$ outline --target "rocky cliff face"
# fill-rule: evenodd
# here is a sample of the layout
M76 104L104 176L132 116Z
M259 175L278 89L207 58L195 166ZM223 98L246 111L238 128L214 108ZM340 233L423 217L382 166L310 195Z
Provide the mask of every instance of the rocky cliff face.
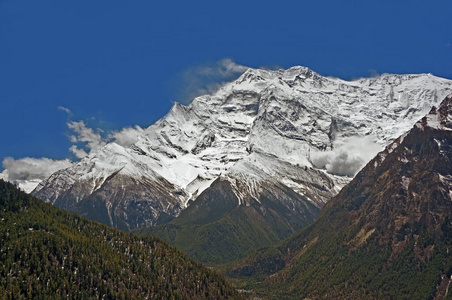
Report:
M368 163L340 193L325 205L319 217L313 225L291 237L283 244L250 257L237 264L231 274L243 276L268 276L262 287L273 295L297 298L374 299L417 298L445 299L447 295L452 273L452 257L450 253L452 240L452 96L449 96L436 108L416 123L411 130L397 139Z
M429 114L416 123L410 131L399 138L380 153L358 174L352 183L341 191L339 199L334 201L329 208L333 211L337 209L340 202L341 209L358 212L356 219L362 230L368 232L375 230L375 234L382 244L386 242L392 249L392 255L397 255L406 247L410 239L415 239L414 249L419 248L417 244L420 237L424 238L428 237L433 242L439 242L443 237L444 226L450 226L450 220L452 213L452 96L447 96L439 108L433 107Z
M62 207L125 230L162 223L175 217L202 193L207 192L214 180L227 181L237 199L237 206L261 205L261 196L264 191L274 194L269 201L279 201L288 209L303 215L307 212L296 208L306 206L306 202L320 208L345 185L356 172L381 149L410 127L435 104L452 90L452 82L429 74L409 75L384 75L352 81L324 77L304 67L294 67L287 70L274 71L250 69L235 81L227 84L214 94L197 97L188 107L176 103L167 115L144 131L138 142L128 148L110 144L67 169L59 171L43 182L33 191L33 195ZM278 200L281 188L298 196Z

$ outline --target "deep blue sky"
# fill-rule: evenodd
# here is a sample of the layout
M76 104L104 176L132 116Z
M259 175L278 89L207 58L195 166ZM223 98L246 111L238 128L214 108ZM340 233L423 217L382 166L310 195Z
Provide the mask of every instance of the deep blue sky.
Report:
M0 135L0 160L7 156L18 158L28 156L60 159L70 157L67 121L68 115L56 107L62 106L72 110L71 120L84 120L89 126L107 131L133 125L148 126L164 115L175 101L183 101L190 94L185 85L194 83L184 76L201 66L213 66L222 59L229 58L240 64L252 67L266 66L287 68L296 65L305 65L323 75L331 75L348 79L365 76L375 72L406 73L430 72L436 75L452 79L452 1L391 1L387 0L369 1L213 1L126 1L0 0Z

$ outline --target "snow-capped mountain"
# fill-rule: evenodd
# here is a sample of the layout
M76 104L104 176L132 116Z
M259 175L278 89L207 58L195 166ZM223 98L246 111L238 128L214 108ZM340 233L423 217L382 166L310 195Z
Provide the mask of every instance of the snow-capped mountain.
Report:
M146 129L137 142L128 148L112 143L83 159L71 167L57 172L38 185L32 194L44 200L113 226L128 230L168 221L176 216L216 180L228 181L241 206L260 201L261 192L276 186L283 186L317 207L321 207L345 185L356 172L380 150L409 128L444 97L452 92L452 81L436 77L430 74L402 75L385 74L378 77L347 81L337 78L324 77L305 67L294 67L287 70L271 70L250 69L236 80L225 85L212 95L199 96L187 107L176 103L167 115ZM297 200L286 199L283 204L288 208L295 209Z
M277 245L259 250L242 260L228 265L230 276L249 280L251 276L257 283L253 288L270 299L396 299L408 296L418 299L448 299L450 291L452 260L450 260L452 241L452 95L443 100L439 107L435 107L408 131L398 138L370 161L339 194L327 203L313 225L305 230L301 230Z

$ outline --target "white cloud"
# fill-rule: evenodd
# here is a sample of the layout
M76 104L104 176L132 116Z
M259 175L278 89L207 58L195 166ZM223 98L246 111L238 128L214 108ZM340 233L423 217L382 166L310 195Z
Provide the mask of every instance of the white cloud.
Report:
M84 150L79 148L75 145L73 145L68 149L78 158L83 158L87 156L89 154Z
M40 181L47 178L56 171L69 167L73 164L69 159L59 160L55 160L47 158L37 158L25 157L17 160L11 157L5 157L2 163L4 170L0 174L0 178L14 183L27 192L31 192L37 185Z
M5 157L2 163L4 170L2 174L7 174L8 180L12 181L16 180L39 179L44 179L48 177L53 173L61 169L67 168L73 164L69 159L59 160L55 160L48 158L35 158L27 157L19 159L15 159L11 157Z
M195 97L205 94L210 94L214 92L226 82L234 79L246 71L248 67L235 63L231 58L226 58L214 63L199 65L188 69L180 75L181 76L175 86L176 91L180 95L177 95L178 100L186 104L190 103Z
M72 116L72 114L71 110L67 108L62 106L58 106L57 109L65 112L70 116Z
M225 58L211 65L205 65L196 67L190 70L192 74L197 74L205 76L220 77L227 77L234 76L238 74L243 73L248 69L248 67L235 63L231 58Z
M101 129L94 130L90 128L82 121L68 121L67 125L73 134L69 135L69 139L73 145L68 149L78 158L84 158L92 152L98 150L109 142L113 141L122 146L128 147L137 141L139 136L144 133L144 129L139 126L131 127L126 127L119 130L103 134L106 138L101 135L102 131ZM31 192L37 185L41 181L47 178L56 171L69 167L73 164L69 159L59 160L55 160L48 158L35 158L27 157L19 159L15 159L11 157L6 157L3 161L2 165L4 170L0 173L0 178L14 183L27 192ZM72 112L67 108L60 106L57 109L65 112L72 118Z
M336 144L333 150L329 151L319 151L311 154L311 162L317 167L326 169L330 174L344 175L352 177L380 151L383 150L381 146L373 142L370 137L349 137Z
M91 128L87 127L83 121L71 121L67 123L68 128L72 130L76 135L69 136L71 143L86 143L85 147L87 148L88 152L83 149L79 148L75 145L71 146L70 150L73 152L76 157L80 158L84 157L92 151L96 151L105 145L106 143L100 134L95 132Z
M144 129L139 126L134 126L136 127L125 127L118 131L114 131L108 134L108 138L112 140L118 144L124 147L128 147L137 142L138 141L138 137L143 134L144 130Z
M145 130L139 126L131 127L125 127L121 129L107 133L105 138L90 128L82 121L75 122L75 120L67 123L68 128L76 134L69 136L70 141L74 144L85 143L85 145L73 145L68 149L78 158L82 158L88 155L93 151L97 151L108 143L112 141L124 147L128 147L138 141L138 138ZM97 132L101 132L101 130L97 128Z

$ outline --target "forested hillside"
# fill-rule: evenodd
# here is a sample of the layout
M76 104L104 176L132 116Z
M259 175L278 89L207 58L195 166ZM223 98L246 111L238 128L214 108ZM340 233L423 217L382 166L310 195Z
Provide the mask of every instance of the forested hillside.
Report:
M51 206L17 189L13 185L0 180L0 299L22 299L26 298L59 299L65 298L80 299L96 298L113 299L241 299L240 295L219 275L188 258L181 252L154 237L139 237L119 231Z

